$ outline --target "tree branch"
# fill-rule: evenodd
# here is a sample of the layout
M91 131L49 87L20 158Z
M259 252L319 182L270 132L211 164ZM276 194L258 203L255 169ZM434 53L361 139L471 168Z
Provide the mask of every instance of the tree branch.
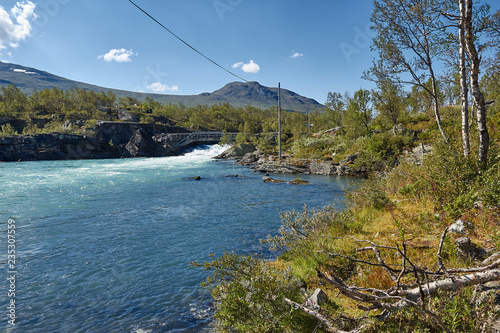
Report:
M327 318L319 313L318 311L310 309L309 308L304 306L289 299L285 298L284 300L289 304L297 308L314 317L320 321L326 327L327 331L337 333L357 333L361 332L361 331L364 326L364 325L354 330L350 331L344 331L339 329L335 327L331 321Z

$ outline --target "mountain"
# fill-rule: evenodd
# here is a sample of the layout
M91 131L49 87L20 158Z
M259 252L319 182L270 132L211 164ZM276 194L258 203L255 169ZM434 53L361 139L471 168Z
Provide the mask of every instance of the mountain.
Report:
M68 90L74 87L98 92L102 91L106 92L111 91L119 98L129 96L141 101L148 96L163 104L182 104L188 107L226 103L236 107L243 107L249 105L261 108L268 108L278 106L278 89L261 85L257 82L232 82L211 93L202 93L198 95L176 95L141 93L107 88L71 80L40 70L15 64L0 62L0 87L14 84L26 94L32 93L34 89L41 90L55 87L62 90ZM314 100L285 89L281 89L283 109L304 112L308 112L321 109L323 105Z

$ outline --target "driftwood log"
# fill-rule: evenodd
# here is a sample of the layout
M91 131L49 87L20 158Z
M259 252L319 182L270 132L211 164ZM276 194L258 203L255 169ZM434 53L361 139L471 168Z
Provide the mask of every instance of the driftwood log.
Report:
M359 240L353 237L335 238L349 240L362 244L368 244L368 246L358 248L356 252L367 251L373 251L376 260L371 261L359 259L337 253L332 253L325 251L318 251L333 257L344 258L359 264L382 267L389 275L394 282L394 286L385 290L346 285L341 279L328 273L317 269L317 274L320 279L337 289L342 295L358 302L358 307L364 311L383 310L382 314L376 317L382 319L387 318L390 313L408 307L412 307L433 319L446 332L452 332L441 320L439 316L426 307L426 299L439 291L453 291L462 288L500 280L500 252L493 253L485 260L475 267L451 269L444 267L441 254L444 241L449 227L442 233L437 253L437 270L433 271L425 267L421 267L413 263L407 255L406 250L406 244L391 246L379 245L367 240ZM309 308L305 305L286 299L287 303L318 319L329 332L342 333L348 333L335 326L334 320L322 314L320 310ZM389 264L383 258L380 251L382 249L396 252L401 258L401 264ZM411 284L404 284L401 279L406 276L411 277ZM361 332L364 325L360 324L357 328L349 333Z

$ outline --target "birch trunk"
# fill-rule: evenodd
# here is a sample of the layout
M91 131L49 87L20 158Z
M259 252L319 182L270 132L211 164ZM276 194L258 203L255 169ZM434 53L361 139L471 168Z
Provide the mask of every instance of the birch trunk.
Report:
M462 124L462 130L463 152L466 158L469 154L470 149L469 126L468 93L467 77L465 47L465 31L464 27L462 23L465 16L465 0L458 0L459 4L460 15L459 24L459 57L460 79L461 106Z
M479 136L478 168L481 172L486 166L489 145L489 135L486 120L486 107L484 97L480 89L479 82L480 62L482 62L475 46L474 39L475 39L473 27L473 0L465 0L465 10L464 17L462 20L462 25L464 26L465 36L465 42L471 65L471 90L477 110L476 114L478 126Z

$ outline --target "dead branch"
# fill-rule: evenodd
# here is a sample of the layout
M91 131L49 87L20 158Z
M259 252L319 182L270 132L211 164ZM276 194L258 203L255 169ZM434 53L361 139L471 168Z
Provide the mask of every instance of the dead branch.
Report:
M317 311L310 309L307 307L293 301L289 299L285 298L284 300L289 304L295 307L316 318L326 327L327 331L337 333L357 333L361 332L362 326L352 331L344 331L336 328L329 319L322 315Z
M444 240L448 231L449 227L446 227L443 232L441 237L440 242L438 249L437 256L437 260L439 267L438 272L441 270L445 272L447 276L449 274L444 266L443 262L442 261L442 256L441 256Z
M331 274L327 271L316 269L319 278L335 288L343 295L359 303L358 308L367 312L379 309L384 311L384 317L394 311L398 311L407 307L412 307L431 318L446 332L450 332L438 315L430 310L430 297L439 291L455 291L463 288L486 283L492 281L500 281L500 252L493 253L490 257L482 262L480 266L465 268L445 268L442 257L442 249L449 227L446 227L442 233L436 255L437 259L437 270L433 271L425 267L418 267L407 254L406 244L391 246L380 245L368 240L360 240L351 236L345 237L330 237L336 239L350 240L356 243L368 243L369 245L355 250L356 252L373 251L375 258L365 260L338 253L332 253L322 250L317 252L324 253L333 258L343 258L362 265L381 267L390 275L395 285L386 290L356 286L349 286L339 278ZM285 300L290 304L315 317L323 323L330 332L345 332L332 326L334 321L317 311L313 310L289 300ZM389 250L398 254L402 258L400 263L391 263L384 259L380 249ZM405 275L409 284L403 284L401 280ZM429 298L429 305L425 307L425 297ZM359 328L352 332L359 332Z
M397 277L394 273L394 270L393 270L386 264L381 255L380 252L376 246L372 245L372 246L364 248L359 249L356 251L372 250L374 253L380 265L386 270L393 280L393 281L397 281Z
M493 281L500 281L500 269L494 269L481 272L459 276L454 276L422 285L418 288L414 288L409 290L401 290L395 293L396 295L405 297L412 300L420 299L420 287L425 292L432 295L439 290L444 291L453 291L462 288L482 284Z

